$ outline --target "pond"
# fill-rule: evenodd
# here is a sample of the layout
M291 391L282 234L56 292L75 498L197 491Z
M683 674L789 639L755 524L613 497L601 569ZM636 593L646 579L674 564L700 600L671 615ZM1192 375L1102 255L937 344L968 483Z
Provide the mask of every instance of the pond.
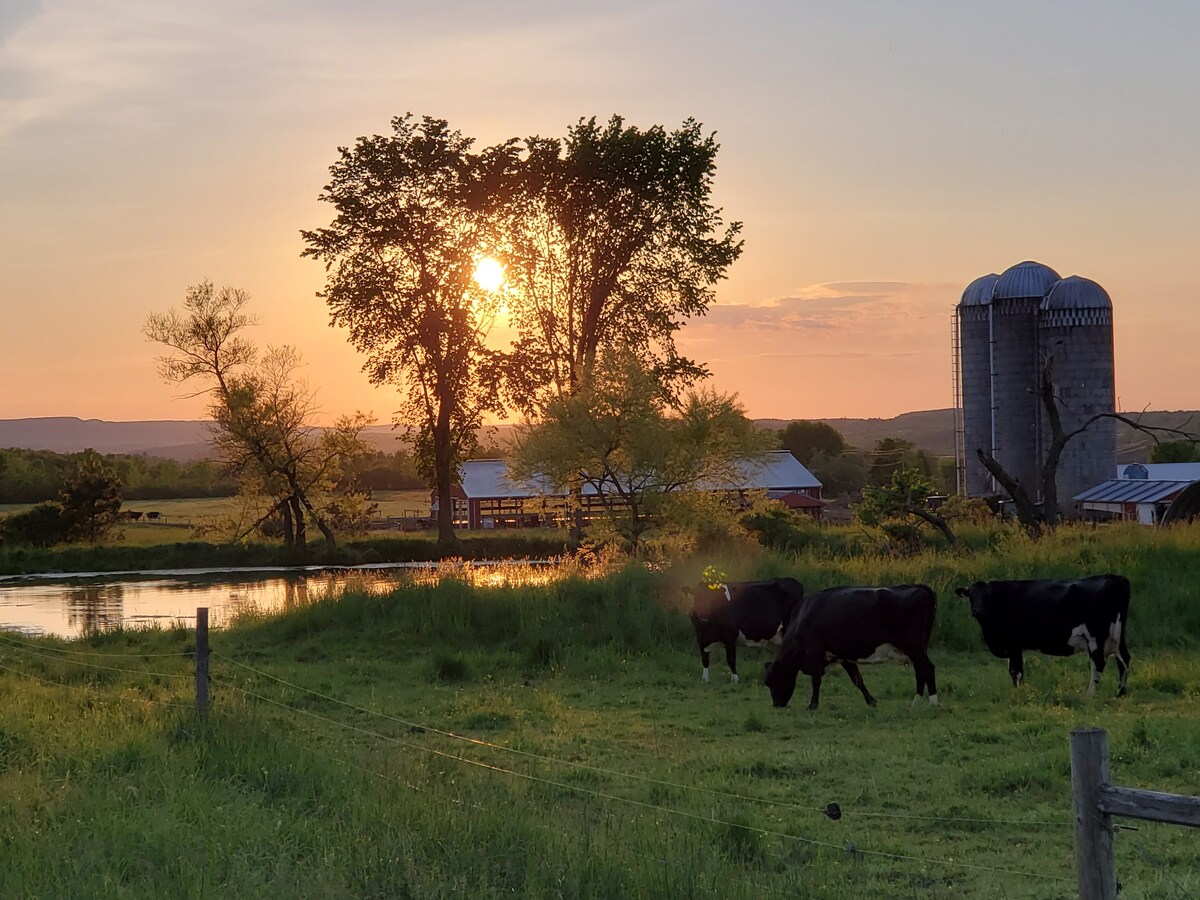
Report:
M243 610L283 611L348 587L372 593L386 593L412 581L441 578L449 568L435 563L397 563L338 569L305 568L283 569L252 568L167 570L112 573L82 573L0 577L0 630L15 630L31 635L49 634L72 639L97 629L151 625L194 624L197 607L209 607L210 625L219 628ZM551 574L543 561L459 563L448 570L481 584L545 582Z

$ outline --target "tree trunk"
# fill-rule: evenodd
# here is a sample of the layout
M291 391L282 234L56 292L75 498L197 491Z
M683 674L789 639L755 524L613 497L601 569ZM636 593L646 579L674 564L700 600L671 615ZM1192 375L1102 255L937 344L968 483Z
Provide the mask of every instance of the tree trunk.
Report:
M453 525L453 500L452 491L453 485L450 410L450 403L443 398L434 431L434 456L435 478L438 501L438 544L444 550L453 548L457 543Z
M276 508L281 512L282 516L284 531L284 540L285 546L294 546L295 540L294 524L291 512L290 502L285 501Z
M976 454L989 473L1000 483L1014 503L1019 520L1031 535L1035 536L1041 532L1042 520L1035 504L1018 480L1009 475L992 455L981 448L977 448Z
M289 502L295 524L296 546L300 549L302 558L307 558L306 529L306 523L303 509L297 495L293 494L290 499Z

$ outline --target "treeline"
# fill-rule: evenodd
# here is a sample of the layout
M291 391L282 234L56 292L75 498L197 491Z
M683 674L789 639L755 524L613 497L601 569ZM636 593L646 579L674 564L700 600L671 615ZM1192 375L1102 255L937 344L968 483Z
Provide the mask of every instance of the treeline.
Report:
M236 481L223 473L219 464L208 460L186 463L134 454L110 454L103 457L106 463L114 469L122 485L122 496L127 500L233 496L237 489ZM57 498L77 471L86 452L65 454L52 451L11 448L0 450L0 503L36 503Z
M927 479L935 490L953 494L955 487L954 459L937 457L901 438L889 437L878 440L870 449L861 449L848 445L841 433L828 424L820 421L796 420L778 432L779 448L788 450L822 482L825 496L829 498L860 493L865 486L879 487L889 484L898 470L914 470Z
M183 463L168 459L131 454L105 454L102 459L114 470L121 484L121 495L125 501L183 498L226 497L237 494L238 483L217 461L207 460ZM84 452L67 454L44 450L10 448L0 450L0 504L38 503L58 498L77 471ZM358 487L364 491L425 489L427 483L419 476L415 458L404 450L390 454L378 453L359 460L352 475ZM481 452L499 453L498 448L490 447Z

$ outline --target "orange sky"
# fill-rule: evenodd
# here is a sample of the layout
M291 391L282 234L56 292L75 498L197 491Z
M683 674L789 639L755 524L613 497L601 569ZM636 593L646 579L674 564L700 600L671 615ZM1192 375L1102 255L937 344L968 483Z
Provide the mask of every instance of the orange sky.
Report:
M518 134L562 134L579 116L621 113L633 124L674 126L691 115L719 133L717 198L728 218L744 220L746 247L711 312L682 331L681 348L711 365L716 389L737 392L752 416L881 416L951 404L950 315L962 287L974 277L1030 258L1103 283L1115 302L1118 400L1125 409L1200 407L1200 313L1196 306L1200 136L1200 58L1190 41L1200 28L1200 7L1186 2L1139 5L1103 2L979 4L814 4L693 2L495 5L469 0L424 4L82 2L6 0L0 23L0 347L0 417L67 415L111 419L196 418L204 408L156 379L153 348L139 334L145 314L181 304L186 286L204 278L250 291L262 341L300 346L327 416L361 407L386 421L392 397L368 386L343 335L327 326L320 265L300 258L299 230L328 224L332 210L315 201L340 144L387 129L390 116L408 111L444 117L485 144Z

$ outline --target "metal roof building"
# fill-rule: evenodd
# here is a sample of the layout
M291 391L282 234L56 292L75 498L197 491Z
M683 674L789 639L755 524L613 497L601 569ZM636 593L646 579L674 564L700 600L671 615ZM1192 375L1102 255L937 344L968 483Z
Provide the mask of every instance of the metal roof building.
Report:
M555 491L542 479L519 481L510 478L505 460L495 459L466 461L460 468L461 482L454 490L455 520L466 528L488 528L500 526L541 524L554 517L554 502L563 499L565 495ZM761 460L743 460L738 466L739 476L736 482L704 485L701 489L717 491L765 489L769 498L782 499L789 495L798 494L820 501L822 483L786 450L768 452ZM583 489L584 498L596 498L595 507L600 505L595 487L587 484Z
M1075 496L1083 513L1092 518L1116 518L1148 524L1168 524L1193 521L1200 516L1200 462L1184 463L1139 463L1123 464L1116 467L1117 476Z

